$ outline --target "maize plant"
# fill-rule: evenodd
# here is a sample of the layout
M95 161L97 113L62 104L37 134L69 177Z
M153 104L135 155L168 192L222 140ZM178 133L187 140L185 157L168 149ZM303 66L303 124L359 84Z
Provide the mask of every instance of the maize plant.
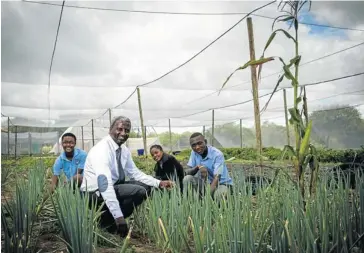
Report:
M315 148L310 142L310 138L312 126L312 121L308 121L307 102L306 91L304 87L299 87L299 64L301 60L301 55L299 55L299 48L298 27L299 29L298 15L303 6L308 2L311 9L311 1L283 1L277 6L285 14L277 17L272 24L272 30L276 22L291 22L290 27L294 25L294 35L292 36L288 31L281 29L274 30L270 36L266 44L260 59L255 60L251 60L242 66L236 69L227 79L222 86L222 90L233 74L237 71L245 69L250 66L253 67L259 67L258 74L259 80L261 73L263 64L270 62L277 59L283 64L283 73L279 78L277 83L268 101L261 111L265 111L272 97L279 87L284 78L291 82L293 90L293 108L288 109L290 116L289 123L294 126L295 134L295 147L286 145L284 149L284 154L287 154L293 161L295 170L302 196L305 197L305 184L304 171L307 166L311 167L310 193L314 195L317 178L317 174L319 166L317 158L317 153ZM265 52L278 33L282 33L293 42L295 51L294 57L287 63L280 57L265 57ZM302 111L299 110L299 106L302 101ZM294 69L294 73L292 73L292 66ZM301 88L300 94L297 90ZM304 122L302 114L305 116Z

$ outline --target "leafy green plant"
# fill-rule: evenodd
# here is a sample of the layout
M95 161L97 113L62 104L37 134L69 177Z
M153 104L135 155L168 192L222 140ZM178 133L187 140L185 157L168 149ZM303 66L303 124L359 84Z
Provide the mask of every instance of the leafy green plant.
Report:
M97 237L98 233L96 233L98 221L101 214L101 207L97 208L96 203L89 204L89 194L82 195L78 190L73 190L72 183L57 189L52 197L52 202L62 231L62 235L69 251L73 253L92 253L96 247L97 243Z
M301 208L304 200L297 185L289 179L281 168L270 186L260 188L255 196L252 195L254 185L246 180L243 170L233 171L232 176L234 181L233 194L227 195L227 199L221 202L216 202L210 197L208 188L206 188L207 194L201 198L192 194L181 195L177 188L170 191L158 191L144 203L143 207L136 212L134 217L136 230L142 231L164 252L194 252L198 253L213 252L307 252L311 253L326 252L350 252L349 249L362 247L360 240L364 232L364 216L362 210L364 206L364 177L357 172L356 178L357 186L353 192L347 188L347 180L331 180L335 175L331 172L323 172L318 181L318 192L307 200L306 209Z
M4 232L4 250L9 253L16 252L18 253L23 252L32 252L34 244L32 244L32 238L37 238L33 233L34 225L42 208L42 199L44 191L44 175L42 166L31 169L28 173L27 178L18 178L16 182L14 199L2 203L1 218L2 228Z
M283 75L280 76L276 85L268 101L261 111L266 109L272 97L277 90L284 78L291 82L293 88L294 94L293 100L294 104L293 108L288 109L290 116L289 123L294 126L295 134L295 148L286 144L285 150L293 161L299 186L303 197L305 196L305 183L304 170L309 165L312 170L310 184L310 193L314 193L317 179L318 163L316 149L310 142L312 126L312 121L308 120L306 93L305 89L301 87L301 93L303 90L303 95L298 93L299 85L299 64L301 60L301 55L299 55L299 45L298 30L299 26L298 19L298 15L303 6L308 2L311 8L311 1L281 1L278 7L284 14L277 17L272 24L272 30L276 22L291 22L290 27L294 25L294 35L292 36L288 31L281 29L277 29L273 31L268 40L263 51L261 58L256 60L251 60L242 66L236 69L227 79L222 86L223 88L235 72L241 70L245 69L251 66L255 67L259 67L258 76L259 79L264 64L277 59L283 64ZM281 33L294 42L295 56L287 63L280 57L265 57L265 53L276 36ZM301 112L299 109L299 104L303 102ZM291 70L292 66L295 69L293 74ZM304 122L302 113L306 117Z

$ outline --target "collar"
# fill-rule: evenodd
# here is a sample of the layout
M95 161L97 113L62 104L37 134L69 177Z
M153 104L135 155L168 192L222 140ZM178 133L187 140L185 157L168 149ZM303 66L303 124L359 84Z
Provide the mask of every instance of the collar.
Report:
M169 156L167 153L164 153L162 157L161 162L164 163L168 160Z
M74 148L74 154L72 159L73 159L78 156L78 155L80 152L81 151L77 148ZM63 151L61 155L61 158L65 160L68 160L67 156L66 158L66 153Z
M119 147L112 138L110 135L110 133L107 137L108 142L110 142L114 150L115 151L119 149ZM123 144L124 145L123 143L120 147L123 148Z
M208 145L206 146L208 150L207 156L204 158L203 159L201 155L196 152L194 153L197 155L200 157L201 157L201 159L205 160L208 159L213 159L212 151L212 147Z

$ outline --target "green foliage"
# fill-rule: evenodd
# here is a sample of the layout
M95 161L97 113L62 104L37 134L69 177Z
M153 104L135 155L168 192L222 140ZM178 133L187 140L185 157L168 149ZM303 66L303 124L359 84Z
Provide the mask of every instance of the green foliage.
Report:
M361 117L359 110L357 108L349 106L339 106L344 109L339 109L336 107L327 107L322 110L314 112L310 115L310 119L314 122L312 134L312 137L321 144L327 147L339 149L346 148L359 148L364 142L364 121Z
M37 238L37 236L33 234L34 226L43 205L42 201L44 190L45 177L43 172L43 168L40 166L31 169L27 174L26 177L18 178L15 184L15 194L14 199L8 200L4 203L2 200L1 217L2 228L4 233L4 246L5 252L11 253L32 252L33 250L32 238Z
M323 163L353 163L351 162L359 163L364 162L364 149L357 149L337 150L321 148L317 150L317 156L318 162ZM252 161L257 159L256 149L252 148L219 148L224 154L226 159L233 157L240 160L246 160ZM275 161L281 160L283 155L283 159L287 159L289 156L287 151L285 155L283 149L272 147L263 147L262 152L263 156L270 160ZM191 151L189 150L183 150L177 157L180 161L188 159Z
M63 237L67 245L68 251L72 253L93 253L97 242L97 226L99 218L101 214L101 207L98 209L95 203L89 207L89 195L87 194L81 197L81 193L71 187L72 183L62 187L58 187L53 197L52 195L52 201L62 232Z
M149 175L155 175L154 168L156 162L150 157L146 158L143 156L137 156L133 157L133 159L134 162L137 167L138 168L145 173Z
M323 174L318 183L318 192L311 199L307 199L306 208L299 190L292 181L287 180L284 172L278 171L273 184L258 189L256 196L252 196L253 187L252 183L246 180L243 170L232 172L234 181L233 194L228 194L226 201L218 202L211 199L208 187L206 195L200 199L197 195L189 194L182 197L179 190L175 188L168 192L158 191L144 203L144 208L140 208L135 214L136 227L141 231L164 252L194 252L198 253L213 252L303 252L311 253L328 252L333 248L338 252L349 252L353 247L357 250L363 245L358 242L363 232L364 216L360 210L363 206L364 196L364 186L363 177L355 176L359 186L353 191L349 191L341 181L335 182L331 173Z

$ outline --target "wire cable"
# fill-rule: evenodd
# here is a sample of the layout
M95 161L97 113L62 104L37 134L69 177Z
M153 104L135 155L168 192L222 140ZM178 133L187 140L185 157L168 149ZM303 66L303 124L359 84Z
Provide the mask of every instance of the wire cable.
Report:
M253 99L249 99L244 101L228 105L212 108L207 109L200 112L198 112L182 116L176 117L174 118L182 118L191 116L203 113L209 111L214 110L227 108L239 105L248 103L253 101ZM324 83L336 81L340 80L357 76L362 75L364 74L364 72L360 72L362 73L351 74L353 75L348 75L340 77L322 81L300 85L299 87L309 86L316 85ZM257 98L262 98L270 95L274 92L270 92L263 95L261 95ZM294 87L288 87L286 88L281 88L277 89L274 93L276 93L284 89L289 89Z
M65 1L66 0L63 0L61 10L58 24L56 33L56 37L55 40L52 54L51 59L49 71L48 80L48 117L48 123L49 125L50 117L50 92L51 76L53 64L55 52L56 51L56 47L58 40L59 33L62 17Z
M364 45L364 41L360 43L347 48L342 49L338 51L328 54L301 64L298 66L304 66L311 63L327 58L346 51L360 46ZM225 87L222 91L236 87L244 84L251 83L251 81L244 81L244 82L233 85L229 87ZM206 98L211 96L220 92L220 89L213 92L203 96L197 98L198 100ZM263 79L283 73L283 71L279 71L262 77L260 78ZM250 88L248 89L244 89L247 90L251 90ZM288 87L286 88L290 88L292 87ZM189 101L191 102L195 101L193 100L194 101Z
M155 79L145 83L138 85L138 87L142 87L153 83L160 80L161 79L175 71L182 67L191 61L215 43L229 32L238 25L246 18L251 14L272 4L276 2L277 1L273 1L269 3L259 7L255 9L247 14L232 26L223 33L216 38L216 39L211 42L197 53L190 58L188 60L176 67L166 73Z
M103 11L121 12L132 13L155 14L175 15L179 15L202 16L239 16L249 14L246 12L182 12L160 11L134 10L128 9L117 9L111 8L91 7L87 6L69 5L69 4L64 6L70 8L83 9ZM351 28L345 27L327 25L305 22L298 22L304 25L322 27L338 29L345 30L360 31L364 32L364 29ZM55 6L60 6L60 4L51 3L47 2L31 1L23 0L23 2L29 3L46 5ZM268 16L256 14L251 14L251 16L254 16L272 20L276 18Z

